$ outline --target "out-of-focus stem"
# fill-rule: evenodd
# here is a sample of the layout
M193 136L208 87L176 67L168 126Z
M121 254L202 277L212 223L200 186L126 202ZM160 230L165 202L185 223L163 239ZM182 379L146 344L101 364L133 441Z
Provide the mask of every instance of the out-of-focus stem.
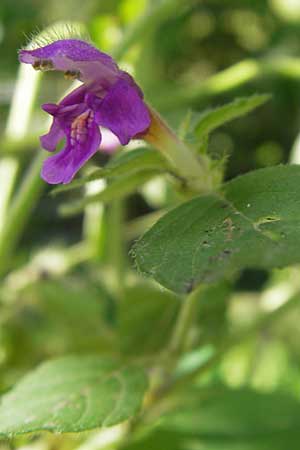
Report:
M249 59L235 64L228 68L213 75L206 80L202 80L201 83L190 86L186 86L172 91L172 93L168 92L166 94L154 99L155 105L161 109L166 110L170 110L179 106L190 105L197 102L198 103L216 95L224 93L236 88L256 78L261 73L261 67L258 61Z
M16 84L10 110L5 133L7 138L16 141L21 141L28 132L31 114L41 75L41 72L34 71L30 66L24 64L19 67Z
M187 296L186 298L182 300L182 305L176 322L173 333L171 337L170 344L168 350L168 355L174 358L179 357L182 352L185 348L186 340L194 319L195 315L195 311L199 302L200 298L200 294L204 287L201 285Z
M125 274L125 259L124 238L123 234L124 230L123 221L124 223L124 200L120 199L112 201L109 206L108 213L108 223L107 227L108 231L108 261L113 270L112 289L116 297L121 300L123 295L123 291Z
M187 105L191 106L192 104L205 102L210 98L233 90L252 81L264 76L278 75L284 77L296 80L300 80L300 58L282 57L268 57L268 54L264 58L258 59L248 59L239 62L211 76L207 79L193 85L175 88L173 86L172 93L166 89L164 93L159 94L159 96L153 99L155 105L160 109L165 111L180 107Z
M3 228L6 217L9 204L11 196L13 192L14 185L17 175L19 167L19 162L15 155L13 156L4 156L0 161L0 230Z
M36 157L32 163L23 181L20 186L18 191L13 200L6 218L4 226L0 233L0 276L9 268L10 263L9 259L21 234L38 197L43 188L44 183L40 177L40 168L43 161L46 156L44 153L39 151Z
M31 67L23 65L19 69L17 80L11 105L5 132L5 139L12 144L21 142L28 132L29 124L34 101L37 91L40 78L40 74L33 71ZM7 211L10 200L14 187L19 167L19 162L15 155L10 156L6 156L0 160L0 231L3 227L6 219Z
M179 177L182 178L183 183L189 188L194 191L202 193L210 192L214 190L213 182L213 178L209 168L208 160L201 155L196 156L188 146L182 142L163 120L155 110L149 107L149 109L151 116L151 124L149 129L143 137L143 139L162 152L166 158L170 161Z
M97 202L86 206L84 212L83 233L83 237L87 244L90 250L90 254L92 258L96 260L100 260L103 255L103 244L105 232L104 205L99 202ZM91 181L86 184L86 194L89 195L96 194L100 192L105 188L106 184L104 180L100 179Z

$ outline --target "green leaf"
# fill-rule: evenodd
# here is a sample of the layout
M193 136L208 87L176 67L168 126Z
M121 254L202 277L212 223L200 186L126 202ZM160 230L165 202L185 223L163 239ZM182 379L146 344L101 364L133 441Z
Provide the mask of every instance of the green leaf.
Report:
M110 426L123 421L135 415L139 410L147 385L145 374L142 370L135 366L121 366L113 360L101 358L97 356L69 356L45 363L28 375L7 394L3 396L0 406L0 436L9 437L18 434L44 430L60 432L77 432L103 426Z
M198 327L199 339L202 346L206 343L210 343L214 342L219 343L224 339L227 333L227 308L229 304L228 300L231 294L232 289L230 285L227 281L223 280L221 282L212 285L208 285L199 299L199 303L197 311Z
M262 95L255 95L248 97L241 98L237 99L230 103L224 105L211 110L206 111L202 114L200 119L195 127L195 134L201 137L208 134L217 128L228 122L244 115L248 113L259 106L263 104L270 99L270 95L264 94Z
M166 416L162 424L146 437L124 448L128 450L164 450L168 449L185 450L199 449L204 450L281 450L298 448L300 436L300 405L299 401L288 395L277 392L267 394L257 392L248 388L243 389L231 390L225 387L216 386L211 388L190 390L179 403L174 411Z
M166 419L169 429L177 429L185 433L196 432L200 434L221 435L231 435L252 436L256 434L271 433L278 430L278 423L281 423L281 430L289 431L295 427L300 436L300 401L287 394L279 392L263 393L249 388L231 389L225 386L217 385L205 388L191 388L185 395L183 399L179 400L176 408Z
M133 174L140 171L150 170L154 170L156 169L160 171L167 168L166 160L162 158L161 154L159 152L152 149L143 147L128 151L124 151L109 161L109 162L105 167L94 170L89 176L83 177L75 180L70 184L59 186L51 191L51 195L56 195L59 193L82 187L86 183L97 179L118 177L125 175Z
M70 276L59 279L45 279L27 287L25 292L22 292L23 306L26 300L25 306L19 317L14 316L16 339L20 340L20 332L22 332L22 346L27 340L32 344L30 350L32 357L35 349L40 359L54 356L58 356L68 353L88 351L89 353L102 350L107 350L112 346L113 334L106 321L108 300L96 284L80 275ZM15 350L19 351L20 342L15 344ZM26 362L27 358L26 353L22 355ZM17 359L21 360L21 354Z
M180 305L179 298L166 290L162 290L152 284L143 282L126 289L125 293L119 308L118 319L119 342L122 352L125 354L143 355L159 351L161 350L169 339L176 315Z
M279 166L258 170L236 178L224 186L224 198L217 195L210 195L198 197L177 207L162 218L137 242L132 252L139 270L144 274L152 277L164 286L179 293L189 292L200 282L214 282L233 272L247 267L267 268L282 267L300 262L300 166Z
M146 147L142 147L127 151L123 151L114 158L112 158L106 166L107 170L110 170L110 176L117 176L136 171L141 170L159 168L166 167L166 161L157 150L150 148Z
M144 184L156 175L157 175L158 171L151 170L147 170L115 179L105 188L99 193L87 196L82 199L76 201L63 204L60 206L59 211L62 216L71 216L82 212L87 205L96 202L107 203L115 199L120 199L125 197L134 192L140 186Z

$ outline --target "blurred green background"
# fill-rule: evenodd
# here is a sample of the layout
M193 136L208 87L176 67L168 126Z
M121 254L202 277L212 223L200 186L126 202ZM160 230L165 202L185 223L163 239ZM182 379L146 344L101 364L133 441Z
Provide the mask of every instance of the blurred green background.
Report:
M227 102L236 97L266 92L272 95L271 101L250 115L237 120L214 132L209 143L209 151L213 158L228 158L226 179L256 168L290 162L299 162L300 96L300 0L147 0L47 0L0 0L0 127L2 159L0 166L0 230L8 217L13 195L5 189L11 184L4 174L13 173L12 191L22 185L22 178L38 151L38 137L46 127L46 114L39 109L42 102L56 102L70 85L60 74L46 74L39 82L33 104L23 116L22 107L12 119L12 103L20 77L17 50L29 41L31 35L58 21L75 21L84 24L97 47L116 56L121 67L133 73L148 99L177 130L189 111L201 111ZM75 218L61 218L56 211L62 197L51 197L49 187L37 181L38 186L16 236L5 235L5 240L16 242L7 253L0 248L2 280L0 291L0 391L5 391L27 370L46 358L71 352L111 352L125 356L150 354L162 348L178 307L178 298L142 281L128 268L130 284L121 313L116 318L114 296L118 288L111 270L111 255L116 242L109 224L112 208L91 208ZM299 309L295 308L280 321L236 346L210 374L210 378L233 388L251 386L261 392L282 391L300 399L300 382ZM295 268L269 274L264 271L247 270L234 279L214 288L199 312L201 319L196 340L204 345L213 343L232 329L238 329L299 288L299 269ZM149 223L140 218L158 211L169 203L168 189L160 179L128 199L121 216L126 242L123 265L132 266L127 254L131 243ZM154 327L165 310L161 327L156 330L156 341L149 343L147 333L138 329L143 320ZM102 164L108 160L107 156L99 154L93 164ZM14 133L24 120L27 126L17 137ZM72 192L63 195L64 201L74 198Z

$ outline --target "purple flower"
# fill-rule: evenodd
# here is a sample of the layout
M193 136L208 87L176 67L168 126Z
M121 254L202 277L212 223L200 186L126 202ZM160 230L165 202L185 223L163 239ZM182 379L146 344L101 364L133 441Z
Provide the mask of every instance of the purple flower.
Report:
M54 118L49 132L40 138L42 147L49 151L54 151L61 140L66 136L66 144L61 151L45 160L41 174L43 179L51 184L69 183L77 172L99 149L101 142L101 134L99 125L109 129L118 139L122 145L126 145L132 138L139 136L146 132L151 122L150 114L143 100L143 95L140 89L129 74L120 70L114 60L108 55L101 52L86 42L76 39L66 39L57 41L43 47L32 50L21 50L19 54L20 61L31 65L37 70L56 70L64 72L67 78L78 79L84 83L68 95L58 104L45 104L41 107Z

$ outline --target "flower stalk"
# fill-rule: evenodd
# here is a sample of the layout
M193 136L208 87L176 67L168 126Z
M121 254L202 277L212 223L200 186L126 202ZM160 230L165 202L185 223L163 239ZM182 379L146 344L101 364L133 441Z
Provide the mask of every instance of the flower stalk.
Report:
M151 123L147 133L143 135L143 139L162 152L172 165L176 173L182 180L185 186L193 192L203 193L207 193L214 190L214 180L209 165L209 160L203 155L195 155L191 149L183 142L177 136L154 109L149 107L151 119Z

